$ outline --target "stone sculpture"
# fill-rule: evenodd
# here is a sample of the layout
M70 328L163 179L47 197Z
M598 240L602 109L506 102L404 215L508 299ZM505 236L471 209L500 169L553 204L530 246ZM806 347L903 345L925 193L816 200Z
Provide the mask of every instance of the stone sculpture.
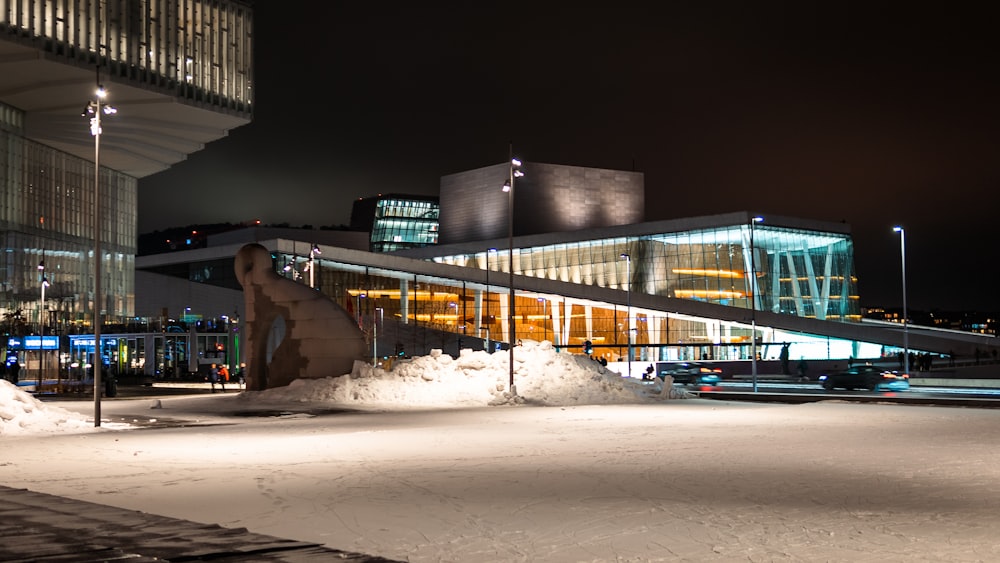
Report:
M313 379L352 373L355 360L364 360L367 348L364 335L358 325L346 311L321 292L302 284L282 277L274 269L270 252L260 244L248 244L240 249L235 258L235 273L244 290L245 308L244 346L246 363L246 389L258 391L287 385L295 379Z

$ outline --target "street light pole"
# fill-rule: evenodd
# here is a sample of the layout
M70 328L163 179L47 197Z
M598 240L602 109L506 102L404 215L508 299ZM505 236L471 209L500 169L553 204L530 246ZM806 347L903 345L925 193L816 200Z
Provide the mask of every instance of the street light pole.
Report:
M509 176L503 187L503 191L508 192L508 249L509 283L508 323L509 327L509 387L511 395L516 395L516 388L514 382L514 348L516 344L515 303L513 254L513 226L515 179L525 175L520 171L521 161L513 157L512 143L509 147Z
M44 272L45 268L44 257L38 265L38 269L41 275L41 283L40 281L41 290L39 310L39 331L41 338L39 346L39 366L37 390L40 394L43 381L44 361L45 311L45 297L46 289L49 284Z
M315 283L314 285L315 278L314 274L315 270L315 256L322 253L321 252L317 244L313 244L310 251L309 264L308 263L309 271L309 284L310 288L315 288Z
M94 166L94 181L95 185L94 210L94 354L92 363L94 387L94 425L98 428L101 424L101 373L103 365L101 350L101 329L103 298L101 287L102 268L101 245L102 212L100 182L100 140L102 132L101 122L103 114L112 115L118 112L115 108L102 102L108 93L100 83L100 71L98 66L97 71L97 88L94 101L89 102L83 113L84 117L90 116L90 129L95 141Z
M626 273L627 305L626 323L627 339L627 349L628 377L631 378L632 348L632 332L630 323L631 315L630 295L631 285L630 260L630 255L627 253L621 253L620 258L626 260L627 275Z
M908 334L907 292L906 287L906 272L905 231L902 226L896 226L892 229L900 234L901 264L903 315L902 321L903 325L904 347L904 373L908 374L910 369L909 364Z
M377 307L373 312L373 368L378 366L377 342L378 338L378 326L384 321L383 312L383 308ZM375 318L375 312L378 312L378 319Z
M750 251L751 275L749 288L752 298L752 307L751 311L752 325L752 332L751 336L752 344L752 359L751 363L752 371L752 386L753 392L757 392L758 388L757 353L756 319L757 301L757 286L755 260L755 246L754 242L755 224L763 221L763 217L755 216L750 220Z

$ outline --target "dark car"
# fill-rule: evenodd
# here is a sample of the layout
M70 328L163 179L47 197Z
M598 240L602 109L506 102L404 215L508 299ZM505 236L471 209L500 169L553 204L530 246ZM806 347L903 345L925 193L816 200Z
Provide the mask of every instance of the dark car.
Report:
M672 377L675 383L698 385L716 385L721 381L722 370L710 364L699 362L678 361L680 362L657 362L656 367L656 374L662 380L668 375Z
M849 368L843 371L821 375L819 379L824 389L829 390L840 388L851 390L857 389L901 391L909 389L908 375L870 365L864 365Z

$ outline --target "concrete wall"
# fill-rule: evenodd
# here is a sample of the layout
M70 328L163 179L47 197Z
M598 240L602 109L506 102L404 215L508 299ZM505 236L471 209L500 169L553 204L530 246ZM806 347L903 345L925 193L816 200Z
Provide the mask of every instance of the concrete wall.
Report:
M514 236L559 232L639 223L645 218L643 173L625 171L525 162L521 168L525 176L515 180L514 201ZM508 232L509 195L501 190L509 176L509 168L506 163L442 177L440 187L440 244L507 237Z

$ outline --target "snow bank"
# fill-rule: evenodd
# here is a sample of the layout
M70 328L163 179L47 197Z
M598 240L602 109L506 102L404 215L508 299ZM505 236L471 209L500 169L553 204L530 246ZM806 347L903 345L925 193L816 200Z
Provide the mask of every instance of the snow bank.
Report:
M514 380L518 396L512 397L508 391L510 378L509 353L463 350L457 360L436 349L429 355L398 362L388 371L357 361L353 373L316 380L297 380L285 387L243 394L243 400L307 402L325 402L371 406L408 407L464 407L522 403L556 406L592 404L634 404L658 400L660 388L622 377L585 356L557 352L549 341L540 342L525 340L514 352Z
M85 430L92 427L85 416L57 407L45 404L34 398L30 393L24 392L8 381L0 379L0 436L13 435L54 433Z

